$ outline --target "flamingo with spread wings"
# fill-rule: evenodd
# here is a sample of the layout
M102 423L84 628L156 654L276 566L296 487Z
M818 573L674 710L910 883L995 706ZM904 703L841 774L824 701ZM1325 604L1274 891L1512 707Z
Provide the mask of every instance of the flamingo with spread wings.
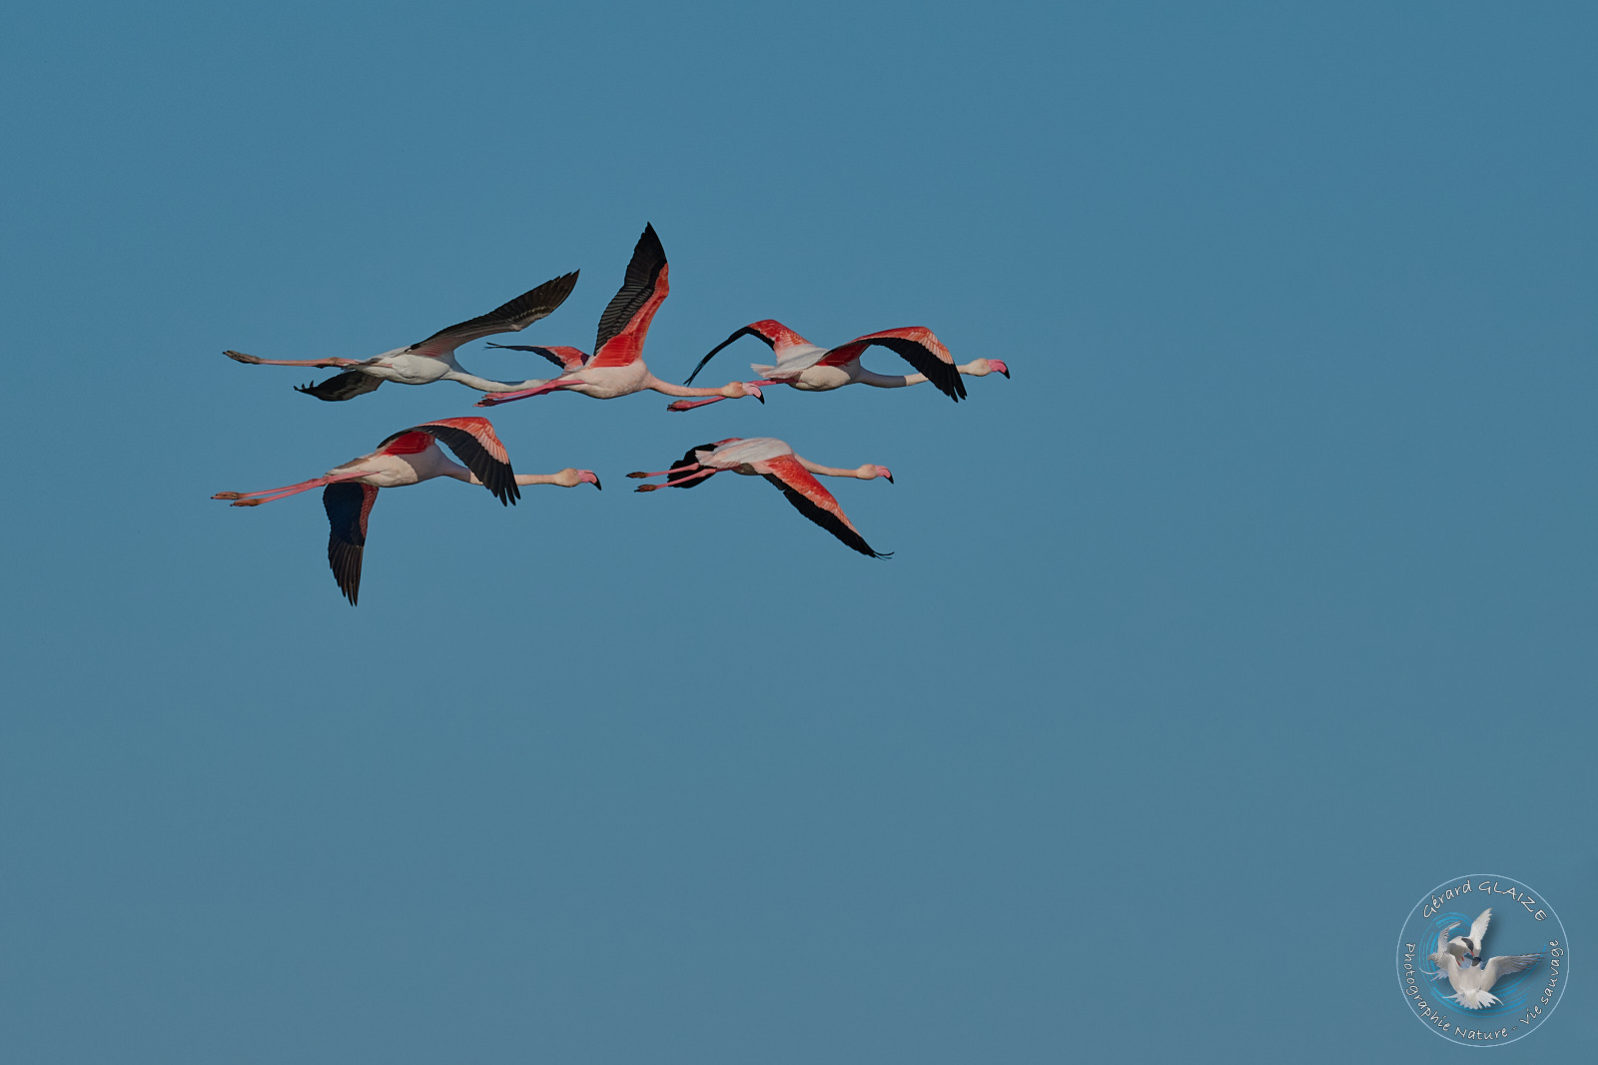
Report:
M672 396L730 398L750 396L764 402L758 386L734 381L720 388L687 388L656 379L640 356L653 317L669 292L667 259L654 227L648 224L637 242L622 285L601 316L593 355L576 362L584 354L573 348L548 348L502 345L539 354L562 366L562 375L543 382L528 382L528 387L489 394L476 405L493 406L556 391L570 391L600 399L609 399L649 389Z
M319 383L296 386L296 390L326 401L344 401L376 389L385 381L414 385L447 379L484 392L509 392L540 383L536 380L509 382L487 379L463 370L453 354L461 344L494 334L519 331L553 312L568 297L577 282L577 270L528 291L488 313L443 329L422 341L365 359L331 358L304 360L269 360L232 350L223 352L231 359L245 364L342 368L346 371Z
M786 442L772 438L730 438L689 449L668 471L628 473L634 479L666 475L665 483L639 486L637 492L650 492L663 487L692 488L723 471L763 477L781 490L790 503L805 516L857 552L877 558L889 558L891 553L875 552L844 513L835 499L813 474L870 480L880 477L893 482L892 474L886 466L867 464L854 469L825 467L798 456Z
M753 336L770 346L776 357L775 365L751 364L751 368L762 377L752 385L786 384L803 391L828 391L854 383L883 388L905 387L928 381L956 402L967 396L961 375L980 377L995 372L1010 377L1008 366L999 359L980 358L957 366L948 350L929 329L922 327L907 327L870 333L830 349L812 343L778 321L767 319L742 327L704 356L686 381L690 384L714 355L744 336ZM885 347L904 358L917 372L909 375L882 375L865 368L859 360L871 346ZM668 410L681 411L718 402L720 398L697 401L678 401L668 405Z
M384 439L376 450L335 467L322 476L283 487L253 492L220 492L211 498L231 501L234 507L252 507L323 486L323 502L330 524L328 559L339 588L353 606L357 602L368 520L380 488L407 486L440 476L485 486L504 505L514 504L520 497L518 486L549 484L570 488L585 482L602 487L593 471L570 468L548 475L516 475L505 449L489 421L478 416L435 420L397 432ZM446 446L461 460L457 463L444 454L439 444Z

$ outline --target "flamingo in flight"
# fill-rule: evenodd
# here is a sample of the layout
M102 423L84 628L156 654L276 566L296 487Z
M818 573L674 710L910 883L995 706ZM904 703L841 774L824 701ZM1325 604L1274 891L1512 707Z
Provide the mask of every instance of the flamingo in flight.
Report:
M870 480L881 477L893 483L893 476L886 466L867 464L854 469L825 467L798 456L786 442L772 438L734 438L691 447L668 471L628 473L628 478L668 477L664 483L638 486L636 492L649 492L664 487L691 488L703 483L716 473L729 472L761 476L780 489L791 504L805 516L857 552L877 558L890 558L892 553L880 553L871 548L815 474Z
M653 226L646 224L627 268L622 285L601 316L593 355L585 357L579 349L504 346L535 352L563 367L561 375L543 382L529 382L526 388L492 393L478 402L477 406L492 406L557 391L571 391L599 399L609 399L649 389L676 397L740 398L748 395L764 402L759 386L734 381L720 388L691 388L668 383L652 375L640 354L653 317L669 292L667 258Z
M344 463L319 477L284 487L254 492L219 492L211 498L231 501L234 507L252 507L320 487L330 526L328 559L339 588L353 606L357 602L368 519L380 488L410 485L441 476L487 487L503 505L514 504L520 497L518 486L550 484L569 488L587 482L602 487L593 471L567 468L550 475L515 474L504 447L488 420L477 416L436 420L396 432L381 442L375 451ZM455 462L444 454L439 445L446 445L465 465Z
M326 401L343 401L377 389L386 380L413 385L448 379L484 392L508 392L539 382L535 381L504 382L485 378L466 372L453 355L461 344L497 333L518 331L552 313L568 297L577 282L577 270L547 282L481 316L448 327L419 342L365 359L330 358L306 360L269 360L232 350L223 352L231 359L246 364L345 368L345 372L318 383L296 386L296 390Z
M931 330L921 327L907 327L870 333L828 350L812 343L778 321L766 319L742 327L706 354L686 381L690 384L714 355L745 335L755 336L774 350L776 365L751 364L751 368L762 377L752 385L786 384L803 391L828 391L854 383L883 388L898 388L929 381L956 403L967 395L960 375L982 377L994 372L1010 377L1008 366L999 359L981 358L959 365ZM917 372L910 375L881 375L861 366L860 357L871 346L883 346L902 356ZM679 411L718 402L716 398L696 402L678 401L668 405L668 410Z

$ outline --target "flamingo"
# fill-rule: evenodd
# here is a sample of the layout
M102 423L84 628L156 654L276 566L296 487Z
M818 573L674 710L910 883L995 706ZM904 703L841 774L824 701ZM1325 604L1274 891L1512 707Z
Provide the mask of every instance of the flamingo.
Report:
M787 442L772 438L733 438L692 447L668 471L632 472L626 476L636 479L665 475L668 479L664 483L638 486L636 492L650 492L663 487L692 488L720 472L762 476L778 488L796 509L855 551L876 558L889 558L893 554L874 551L841 509L836 500L812 474L871 480L880 476L893 484L893 476L886 466L867 464L854 469L825 467L798 456Z
M562 375L543 382L529 382L526 388L492 393L478 402L477 406L492 406L564 389L599 399L609 399L649 389L677 397L714 396L716 400L751 396L764 403L759 386L734 381L720 388L687 388L656 379L640 356L653 317L669 292L667 260L659 238L650 223L645 229L637 242L622 285L601 316L593 355L574 361L584 353L572 348L509 347L540 353L563 367Z
M515 475L505 449L488 420L477 416L435 420L397 432L382 441L376 450L335 467L322 476L288 486L255 492L220 492L211 498L231 501L234 507L251 507L324 486L323 499L330 526L328 559L337 584L352 606L357 603L368 518L380 488L411 485L440 476L485 486L505 505L514 504L520 497L518 486L550 484L569 488L586 482L602 487L593 471L567 468L551 475ZM444 455L440 443L448 447L465 466Z
M1008 379L1010 372L1003 360L982 358L956 366L949 351L928 328L906 327L867 334L830 350L812 343L778 321L766 319L742 327L706 354L687 380L689 384L715 354L745 335L755 336L774 350L776 365L751 364L751 368L762 377L752 385L787 384L802 391L826 391L856 383L882 388L904 387L928 381L956 402L967 395L960 375L981 377L997 371ZM910 375L881 375L861 366L860 357L870 346L883 346L899 354L918 372ZM669 410L680 411L717 402L715 398L696 402L680 401L668 405Z
M456 360L453 352L461 344L493 334L518 331L552 313L568 297L577 282L577 270L546 282L482 316L450 326L415 344L391 350L364 360L333 358L305 360L269 360L228 349L223 353L237 362L254 365L273 365L347 368L345 372L318 383L296 386L296 390L326 401L343 401L377 389L386 380L413 385L448 379L484 392L513 391L538 381L505 382L484 378L465 371Z

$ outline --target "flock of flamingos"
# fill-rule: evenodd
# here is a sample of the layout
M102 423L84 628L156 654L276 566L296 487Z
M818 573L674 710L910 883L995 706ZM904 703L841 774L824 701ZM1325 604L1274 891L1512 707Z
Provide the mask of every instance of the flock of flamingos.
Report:
M268 360L230 350L224 354L240 363L341 369L337 376L296 389L326 401L342 401L375 390L387 381L416 385L447 379L487 393L477 406L493 406L561 390L606 400L650 389L677 398L667 410L682 411L729 399L752 397L763 403L762 386L785 385L804 391L829 391L852 383L891 388L928 382L956 402L967 395L961 376L1010 375L1007 365L993 358L958 365L930 329L909 327L870 333L833 348L818 347L774 319L743 326L705 356L682 386L671 384L653 376L640 355L652 318L668 294L668 263L653 225L647 225L635 248L622 285L601 316L592 356L572 347L489 345L536 353L561 368L558 377L511 382L483 378L463 370L454 355L460 345L499 333L519 331L555 311L576 286L577 271L555 278L486 314L446 328L419 342L365 359ZM457 417L425 423L391 434L374 450L307 481L257 492L221 492L212 497L245 508L321 487L330 527L328 559L338 586L353 606L357 602L368 519L380 488L405 486L442 476L484 486L505 505L517 502L523 485L601 485L594 471L569 468L547 475L516 474L491 422L481 417ZM874 551L814 475L893 480L888 467L866 464L852 470L818 465L796 454L786 442L772 438L730 438L691 448L665 471L628 473L630 478L665 477L664 483L639 486L636 491L693 487L724 471L763 477L777 487L796 509L855 551L880 559L890 556ZM719 388L690 387L693 380L715 354L745 335L756 337L773 349L774 365L753 364L759 380L731 382ZM917 372L909 375L881 375L861 366L861 354L876 345L900 355ZM445 456L440 444L461 461Z

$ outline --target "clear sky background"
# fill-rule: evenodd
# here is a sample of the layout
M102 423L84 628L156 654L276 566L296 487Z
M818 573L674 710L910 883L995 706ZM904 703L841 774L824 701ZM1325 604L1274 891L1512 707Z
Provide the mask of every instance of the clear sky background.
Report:
M1552 901L1572 938L1570 993L1553 1019L1495 1061L1577 1060L1598 1050L1593 821L1598 226L1591 5L1194 4L399 5L13 4L0 19L7 462L0 782L0 1034L14 1062L716 1062L1460 1059L1406 1014L1392 970L1394 935L1423 891L1472 870L1514 875ZM419 339L572 268L583 278L566 306L516 339L587 346L646 220L669 252L672 286L644 353L672 381L738 325L772 316L823 343L908 323L931 326L959 358L1004 357L1015 377L974 380L959 406L930 389L792 392L671 415L662 396L537 398L490 412L520 471L594 467L606 490L531 488L514 510L450 481L385 493L374 513L360 607L342 600L325 565L326 522L315 494L241 511L207 497L307 479L419 421L471 413L475 393L447 383L323 405L289 388L322 374L230 363L224 347L277 357L364 356ZM898 484L836 482L836 496L886 562L853 555L751 478L639 497L622 475L730 435L777 435L824 464L890 464ZM461 362L486 376L543 376L535 357L468 345ZM706 371L719 384L766 354L746 339Z

